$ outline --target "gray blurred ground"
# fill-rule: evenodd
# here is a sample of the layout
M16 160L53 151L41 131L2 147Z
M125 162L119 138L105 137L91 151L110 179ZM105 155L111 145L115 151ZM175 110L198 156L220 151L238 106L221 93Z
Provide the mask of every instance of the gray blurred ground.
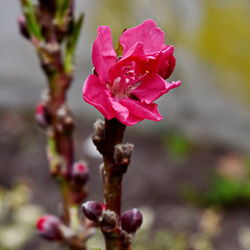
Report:
M247 108L223 94L216 86L216 77L214 69L198 58L184 47L176 46L177 67L172 79L182 80L183 84L180 88L174 90L159 101L161 113L167 118L159 124L155 125L151 122L145 122L135 127L141 129L151 127L154 132L158 127L175 126L189 136L199 141L218 142L246 151L250 150L250 113ZM16 21L21 12L18 1L11 1L2 1L0 12L0 51L1 55L0 62L0 106L7 108L24 109L29 106L34 107L39 99L41 91L46 85L44 77L39 68L38 61L31 45L19 36ZM77 56L77 62L76 77L69 96L69 102L72 108L77 115L89 117L93 119L100 116L93 108L82 102L81 95L82 83L91 70L91 45L95 35L95 28L91 19L96 13L101 0L89 1L79 1L77 11L85 10L86 18ZM197 0L179 1L169 1L173 11L178 17L179 24L183 32L188 29L190 34L194 33L202 16L201 6ZM154 9L151 1L136 1L134 6L135 24L149 17L155 18L158 22L164 22L164 9L161 16Z

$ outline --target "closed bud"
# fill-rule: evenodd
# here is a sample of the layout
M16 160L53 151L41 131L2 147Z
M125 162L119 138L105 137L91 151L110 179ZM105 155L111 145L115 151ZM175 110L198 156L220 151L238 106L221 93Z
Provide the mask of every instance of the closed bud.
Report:
M18 22L19 30L22 36L27 39L30 39L30 37L27 27L26 20L24 16L20 16L17 21Z
M129 233L135 233L140 226L141 226L143 218L141 213L138 209L134 208L135 209L128 210L124 212L121 216L121 225L124 230Z
M106 210L103 214L102 220L101 222L101 226L102 230L106 232L110 232L116 227L118 220L116 213L110 210Z
M105 122L103 120L99 119L94 123L94 133L92 137L94 144L98 144L101 140L102 141L105 135Z
M76 184L83 185L89 180L89 170L85 163L83 162L75 162L72 169L72 179Z
M105 209L105 205L101 203L93 201L88 201L84 203L83 203L81 207L81 209L84 215L90 220L95 221L93 222L98 222L99 220L102 216Z
M125 143L127 144L119 144L115 146L114 157L116 164L124 166L128 166L130 162L131 155L133 151L134 145L129 143Z
M59 218L55 217L57 216L49 215L45 215L41 217L40 217L37 222L36 225L40 235L46 239L52 241L58 241L63 239L63 237L62 233L60 229L60 226L63 225Z
M39 103L36 108L35 115L36 120L39 126L43 128L46 128L48 126L49 122L49 118L45 105L43 103Z

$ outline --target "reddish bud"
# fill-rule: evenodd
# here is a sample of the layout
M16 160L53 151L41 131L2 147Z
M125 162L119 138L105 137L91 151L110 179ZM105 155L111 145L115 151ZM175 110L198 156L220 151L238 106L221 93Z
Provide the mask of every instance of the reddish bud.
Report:
M43 128L46 128L48 126L49 122L48 116L45 105L43 103L39 103L36 108L35 115L36 120L39 126Z
M62 225L62 223L58 217L51 215L44 215L37 220L36 226L41 236L48 240L54 241L58 241L62 239L63 237L62 233L60 229L60 225Z
M103 214L105 207L105 205L104 204L93 201L88 201L84 203L83 203L81 207L81 209L84 214L88 219L93 221L98 222L101 217Z
M123 229L129 233L135 233L140 226L141 226L143 218L141 213L138 209L134 208L126 211L121 215L121 224Z
M76 183L82 185L84 185L89 179L89 170L85 163L83 162L75 162L73 166L72 173L72 180Z
M26 21L24 16L20 16L17 21L18 22L19 30L22 36L27 39L30 39L30 36L27 28Z

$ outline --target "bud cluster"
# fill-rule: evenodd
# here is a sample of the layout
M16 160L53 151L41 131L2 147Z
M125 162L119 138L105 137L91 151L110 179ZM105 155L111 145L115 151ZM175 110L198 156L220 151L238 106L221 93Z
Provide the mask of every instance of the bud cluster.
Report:
M101 203L93 201L88 201L84 203L83 203L81 207L82 214L83 213L86 217L86 218L94 222L99 224L103 231L107 232L111 232L119 225L117 215L113 211L107 210L105 209L105 205ZM141 225L143 220L141 212L137 209L133 208L122 213L120 220L121 229L128 233L129 234L133 234L139 229Z

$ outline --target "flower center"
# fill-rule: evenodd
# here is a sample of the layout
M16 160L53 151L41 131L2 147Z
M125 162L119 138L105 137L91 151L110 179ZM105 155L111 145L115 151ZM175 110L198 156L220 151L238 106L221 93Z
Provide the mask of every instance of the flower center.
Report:
M111 93L114 98L121 99L127 97L129 97L131 92L135 89L141 84L140 79L148 73L148 71L141 73L143 72L137 72L136 66L136 62L132 61L131 63L130 61L130 65L126 65L122 67L120 71L120 75L114 79L113 83L109 84L108 88L111 90Z

